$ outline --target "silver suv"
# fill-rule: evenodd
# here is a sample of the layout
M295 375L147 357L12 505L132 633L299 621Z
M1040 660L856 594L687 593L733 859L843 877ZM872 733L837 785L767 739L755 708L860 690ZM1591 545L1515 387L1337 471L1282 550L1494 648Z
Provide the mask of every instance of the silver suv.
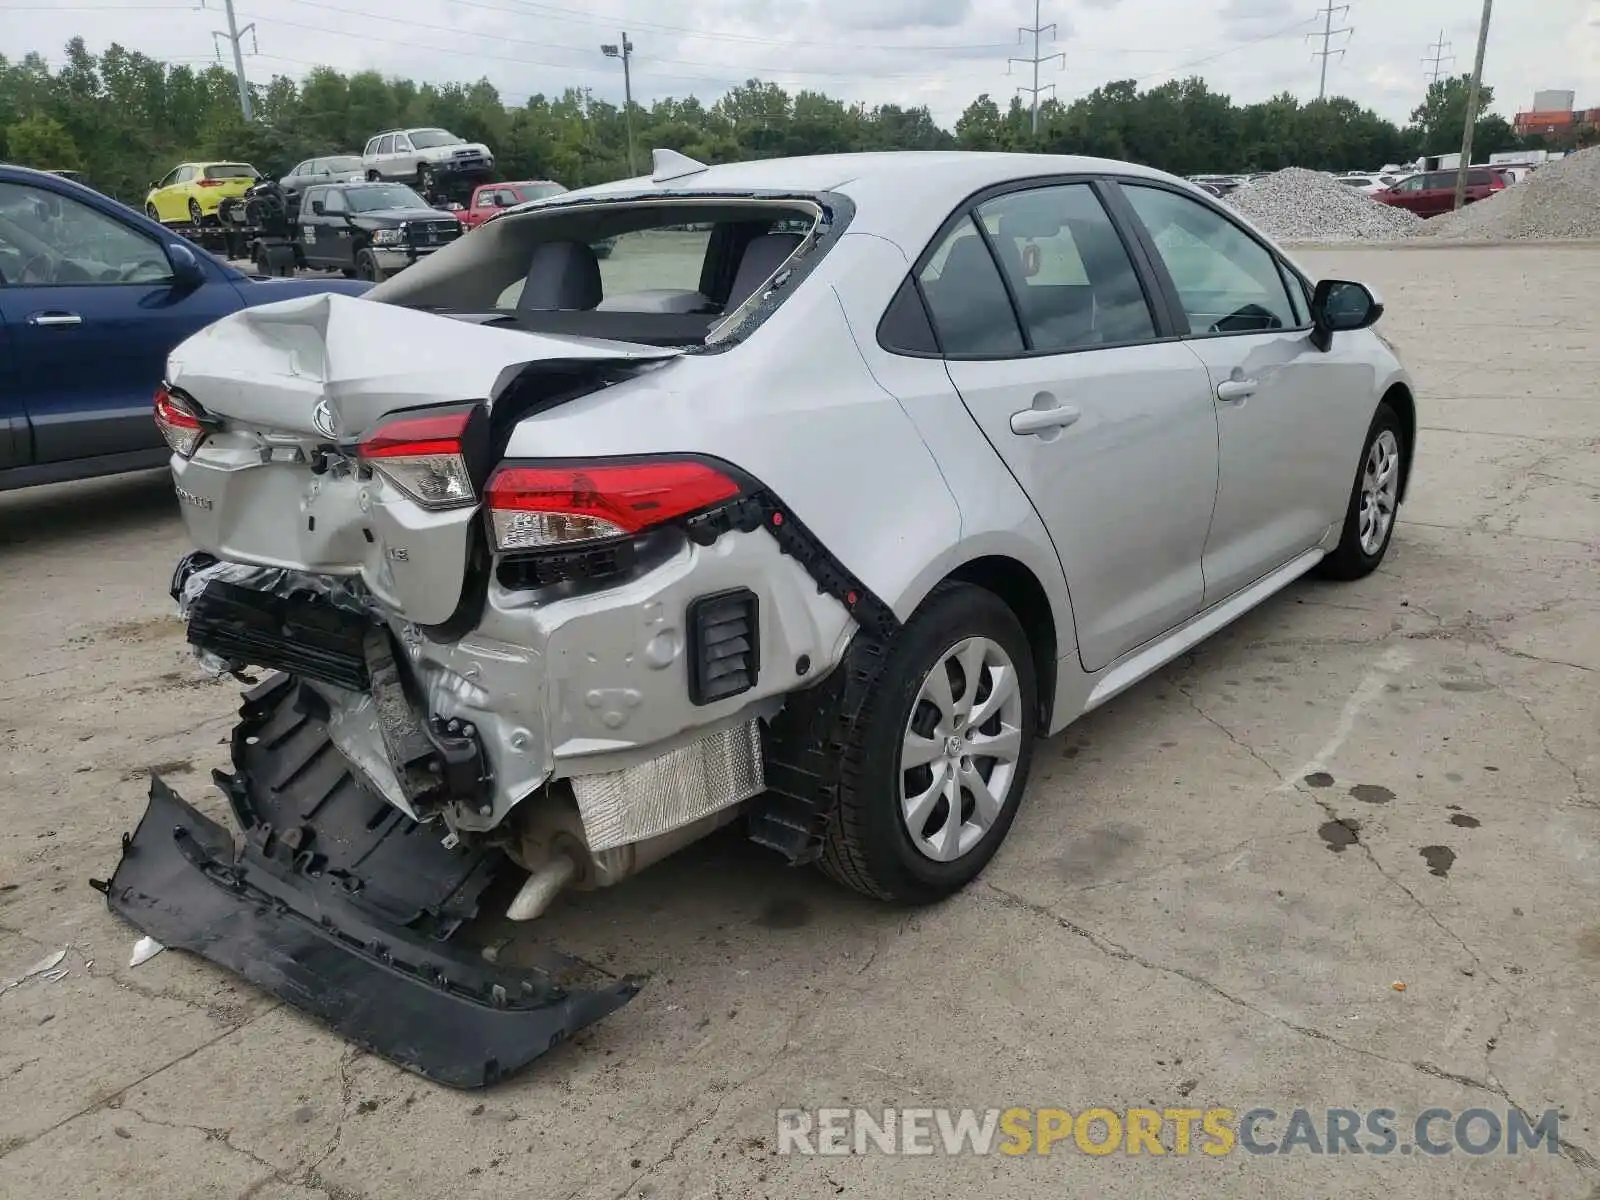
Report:
M658 150L654 174L515 207L365 295L294 299L225 317L174 350L157 404L187 531L198 545L173 582L193 644L216 671L268 673L247 696L223 783L245 844L160 785L109 890L113 905L162 943L197 948L407 1065L458 1081L512 1068L632 995L624 981L581 996L450 959L434 943L471 914L507 860L522 874L506 915L531 920L563 889L607 887L718 828L738 822L753 841L883 901L927 904L968 884L1001 846L1025 796L1034 747L1305 575L1353 581L1384 561L1407 484L1417 424L1410 380L1374 326L1383 306L1361 283L1312 279L1234 211L1191 184L1136 165L1076 157L948 153L843 155L706 167Z
M437 127L386 131L370 139L362 153L362 167L368 180L401 181L414 184L427 196L440 184L473 184L490 179L496 164L492 152L483 143L469 143L449 131Z

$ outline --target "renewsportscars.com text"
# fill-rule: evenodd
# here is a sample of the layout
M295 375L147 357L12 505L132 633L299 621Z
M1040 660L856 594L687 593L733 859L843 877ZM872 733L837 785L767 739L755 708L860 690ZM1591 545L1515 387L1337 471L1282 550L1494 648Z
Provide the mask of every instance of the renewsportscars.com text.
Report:
M1486 1155L1560 1151L1560 1112L1549 1109L1535 1120L1521 1110L1428 1108L1408 1118L1391 1108L1270 1109L1088 1108L1080 1110L1014 1107L1003 1109L889 1108L874 1110L855 1108L782 1109L777 1112L777 1153L809 1155L1047 1155L1057 1151L1095 1156L1280 1155Z

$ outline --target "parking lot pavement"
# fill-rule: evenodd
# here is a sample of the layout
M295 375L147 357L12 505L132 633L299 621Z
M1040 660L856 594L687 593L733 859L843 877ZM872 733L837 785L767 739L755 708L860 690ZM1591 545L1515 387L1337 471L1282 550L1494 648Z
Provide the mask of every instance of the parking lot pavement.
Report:
M183 537L162 475L0 495L0 733L9 776L0 788L0 980L67 945L64 978L36 977L0 995L0 1194L135 1198L784 1196L1077 1195L1600 1197L1600 765L1595 746L1600 670L1600 318L1591 301L1600 248L1321 252L1303 256L1314 271L1373 282L1390 305L1383 324L1416 374L1423 431L1413 492L1385 569L1358 585L1301 584L1047 745L1010 840L978 885L936 910L880 909L729 836L693 849L612 892L563 902L533 932L610 969L653 973L635 1002L506 1084L479 1094L445 1092L358 1051L221 972L177 952L128 968L135 933L108 914L87 879L108 874L141 811L149 768L214 809L206 773L224 763L235 689L201 680L164 593ZM777 1156L776 1108L834 1106L1270 1109L1393 1108L1401 1128L1427 1108L1564 1113L1561 1153L1419 1156L1085 1155L1068 1138L1047 1157Z

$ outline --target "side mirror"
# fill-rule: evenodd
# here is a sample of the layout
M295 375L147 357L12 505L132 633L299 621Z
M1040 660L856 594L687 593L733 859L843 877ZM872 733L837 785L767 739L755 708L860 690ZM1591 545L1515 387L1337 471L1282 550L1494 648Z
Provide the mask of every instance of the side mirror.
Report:
M314 215L321 216L326 215L324 202L321 200L316 200L311 203L311 209Z
M190 248L178 243L168 245L168 257L175 282L181 287L190 289L199 287L207 281L207 274L204 267Z
M1362 283L1336 280L1322 280L1317 285L1312 299L1313 343L1324 352L1331 347L1333 333L1366 329L1376 323L1383 315L1384 307L1380 299Z

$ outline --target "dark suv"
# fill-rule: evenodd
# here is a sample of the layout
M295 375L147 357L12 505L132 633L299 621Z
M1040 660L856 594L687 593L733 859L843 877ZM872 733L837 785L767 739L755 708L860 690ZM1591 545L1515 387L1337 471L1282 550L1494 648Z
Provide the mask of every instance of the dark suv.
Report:
M1400 181L1387 190L1375 193L1373 198L1386 204L1406 209L1426 218L1453 211L1459 171L1453 169L1422 173ZM1465 203L1474 203L1506 188L1511 180L1504 172L1488 168L1469 168Z

